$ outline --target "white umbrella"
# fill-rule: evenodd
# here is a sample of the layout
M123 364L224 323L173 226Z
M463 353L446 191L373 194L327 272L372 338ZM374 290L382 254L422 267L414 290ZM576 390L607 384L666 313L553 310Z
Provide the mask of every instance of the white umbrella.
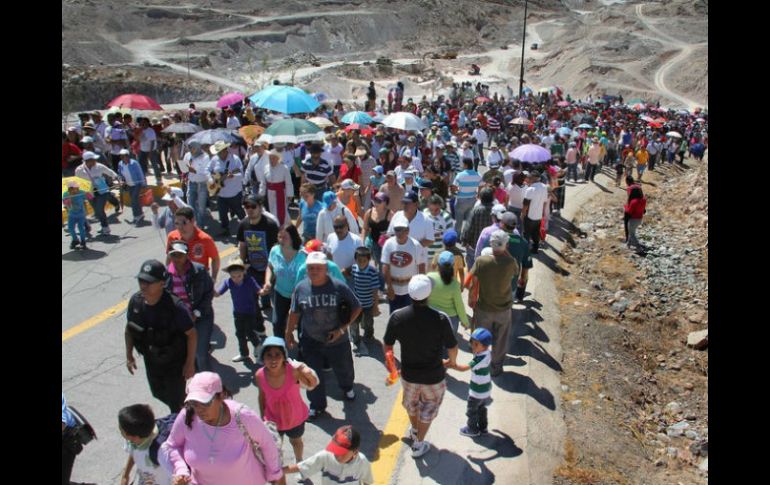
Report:
M307 120L315 124L321 128L323 128L335 126L333 122L326 118L320 117L312 117Z
M682 135L679 133L675 131L671 131L665 134L667 135L665 136L669 137L682 138Z
M509 122L509 124L527 126L531 124L530 120L526 118L518 117L519 118L515 118Z
M423 121L418 117L411 113L405 112L397 112L387 116L382 120L382 124L387 127L409 131L419 131L425 128Z

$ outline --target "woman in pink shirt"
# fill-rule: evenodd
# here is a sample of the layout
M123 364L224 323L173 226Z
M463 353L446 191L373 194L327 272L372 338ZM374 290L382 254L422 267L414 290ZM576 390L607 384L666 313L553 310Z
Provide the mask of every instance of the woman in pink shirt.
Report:
M188 384L185 406L175 421L168 439L161 447L160 453L171 467L172 485L192 484L197 485L263 485L268 482L275 484L283 477L279 452L271 434L257 413L241 404L225 397L220 376L211 372L202 372L195 375ZM256 458L250 442L240 429L239 420L251 439L258 444L265 461L264 465Z

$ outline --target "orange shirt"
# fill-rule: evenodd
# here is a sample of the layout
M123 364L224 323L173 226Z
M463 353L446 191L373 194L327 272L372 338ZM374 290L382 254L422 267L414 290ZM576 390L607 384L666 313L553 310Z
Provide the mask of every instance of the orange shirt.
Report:
M199 228L196 227L193 237L190 241L186 241L188 246L188 256L190 260L202 264L208 269L210 268L209 261L219 256L214 240L209 235ZM167 243L167 252L170 248L171 242L177 240L182 240L179 230L175 230L168 234Z
M347 204L343 204L352 212L350 213L357 217L361 215L360 210L360 206L358 202L358 198L353 195L351 195L350 199ZM337 196L341 203L342 199L343 192L344 191L340 190L337 192Z

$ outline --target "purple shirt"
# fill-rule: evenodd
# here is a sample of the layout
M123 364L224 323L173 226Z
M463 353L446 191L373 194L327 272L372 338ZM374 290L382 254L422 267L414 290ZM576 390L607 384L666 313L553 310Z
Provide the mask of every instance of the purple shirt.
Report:
M258 308L257 292L261 291L261 287L252 276L245 276L240 285L236 285L230 277L222 282L217 290L217 294L222 295L229 289L231 292L234 313L253 315L257 314Z
M475 257L477 258L481 256L481 252L484 248L489 246L489 241L492 234L494 232L500 228L497 222L483 229L478 239L475 250Z
M174 423L167 441L162 444L159 455L171 465L173 475L191 476L193 485L262 485L269 481L277 480L283 475L278 451L271 435L256 412L246 407L241 410L240 417L242 422L251 438L259 444L267 465L263 467L255 457L251 446L238 427L235 416L242 403L230 400L223 401L230 411L231 420L227 425L219 427L210 426L195 415L191 429L185 425L185 410L181 411Z

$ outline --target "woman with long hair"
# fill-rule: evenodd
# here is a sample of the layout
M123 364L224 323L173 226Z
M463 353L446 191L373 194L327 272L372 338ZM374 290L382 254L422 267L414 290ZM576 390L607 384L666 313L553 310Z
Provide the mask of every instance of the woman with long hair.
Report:
M465 306L461 294L461 285L455 277L454 262L454 254L449 251L444 251L438 255L438 271L429 273L427 276L432 280L433 286L431 293L428 299L428 305L435 309L446 313L450 320L454 332L457 333L460 321L465 328L470 328L468 316L465 311Z
M262 290L263 295L269 294L273 288L276 289L272 298L273 314L273 335L278 336L284 335L291 303L291 299L295 284L295 280L300 268L305 262L307 254L302 248L302 240L296 227L292 225L287 225L280 229L278 235L278 244L272 247L269 256L265 279L266 282Z

